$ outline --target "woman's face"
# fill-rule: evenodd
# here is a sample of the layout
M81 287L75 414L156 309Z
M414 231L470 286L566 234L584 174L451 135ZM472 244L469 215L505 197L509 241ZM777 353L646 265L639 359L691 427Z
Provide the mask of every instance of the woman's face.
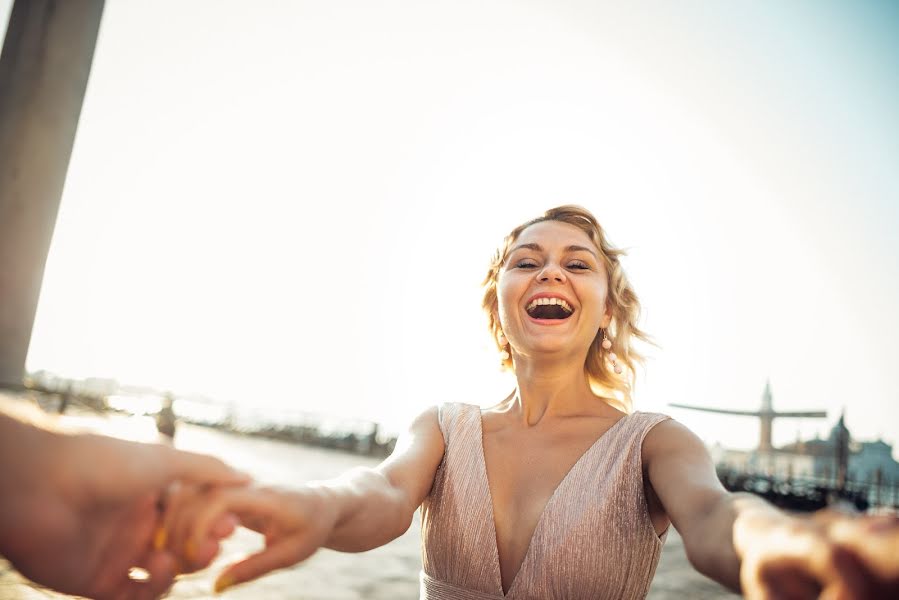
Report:
M545 221L527 227L512 245L497 282L499 317L503 332L517 354L525 356L556 355L585 356L599 329L608 325L610 317L606 309L607 287L607 273L598 250L586 233L573 225L556 221Z

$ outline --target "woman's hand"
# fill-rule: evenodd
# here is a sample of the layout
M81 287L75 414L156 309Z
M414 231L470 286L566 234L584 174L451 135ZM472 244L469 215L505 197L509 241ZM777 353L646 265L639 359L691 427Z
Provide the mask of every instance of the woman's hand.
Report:
M748 512L741 515L734 524L734 542L741 559L740 579L744 595L751 600L782 599L871 600L885 598L899 598L899 520L895 517L853 517L825 509L811 517L794 517L771 511Z
M218 488L205 491L183 490L176 497L166 519L170 548L186 550L188 564L207 559L210 549L210 540L220 537L227 526L229 517L233 515L240 524L265 536L265 549L227 567L216 580L215 589L219 592L231 586L252 580L274 570L291 566L307 558L326 543L337 523L337 509L329 499L328 491L324 487L308 486L298 490L287 490L271 488Z

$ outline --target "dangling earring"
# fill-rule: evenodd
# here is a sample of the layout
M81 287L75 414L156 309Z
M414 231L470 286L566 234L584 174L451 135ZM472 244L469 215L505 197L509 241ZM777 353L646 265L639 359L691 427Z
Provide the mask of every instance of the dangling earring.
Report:
M508 344L507 340L504 335L500 333L497 339L498 343L502 349L500 353L501 361L504 362L510 358L510 354L506 349L507 344Z
M617 356L614 352L608 351L608 358L612 365L615 373L620 375L623 371L621 367L617 362ZM607 336L606 330L603 330L603 339L601 343L601 347L606 350L610 350L612 347L612 342Z

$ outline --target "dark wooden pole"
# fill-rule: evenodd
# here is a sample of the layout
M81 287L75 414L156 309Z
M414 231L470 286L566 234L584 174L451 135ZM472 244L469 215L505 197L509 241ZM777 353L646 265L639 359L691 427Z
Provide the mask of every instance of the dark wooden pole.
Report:
M21 385L44 270L91 66L105 0L16 0L12 10L0 61L0 386L15 387Z

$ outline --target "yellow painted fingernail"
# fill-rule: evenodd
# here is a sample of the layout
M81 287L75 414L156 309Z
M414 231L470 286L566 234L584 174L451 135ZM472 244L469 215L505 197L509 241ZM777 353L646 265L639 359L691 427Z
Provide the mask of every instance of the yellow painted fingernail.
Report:
M156 530L154 534L153 541L153 545L154 549L158 551L164 549L167 541L167 532L164 526L159 526Z
M217 594L222 592L236 583L232 575L227 573L222 575L215 581L214 588L214 592Z
M184 553L186 558L192 562L195 561L196 553L196 549L194 541L192 539L188 539L185 543L184 548Z

